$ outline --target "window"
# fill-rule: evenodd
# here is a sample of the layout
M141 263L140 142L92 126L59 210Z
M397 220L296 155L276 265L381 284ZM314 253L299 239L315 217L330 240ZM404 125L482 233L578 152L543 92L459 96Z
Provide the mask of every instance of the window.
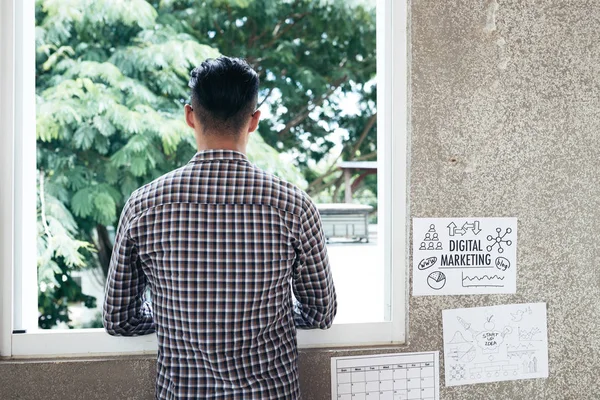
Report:
M48 229L47 215L41 215L41 223L36 221L36 203L44 200L44 196L36 196L37 190L47 190L45 178L36 173L35 114L31 105L35 103L35 52L34 1L3 1L0 17L2 45L0 59L2 76L14 78L1 80L0 124L3 131L12 133L1 137L0 157L2 161L1 182L3 188L13 188L0 191L0 210L3 223L0 242L2 299L0 341L0 354L18 356L65 354L143 353L157 351L154 335L133 338L117 338L108 336L100 329L38 329L38 286L35 248L31 238L36 238L36 229ZM406 5L392 0L379 0L377 4L377 219L377 239L365 245L330 243L329 250L340 305L338 319L328 331L298 331L299 345L303 347L404 343L406 331L406 229L406 164L407 90ZM84 303L94 291L98 292L102 285L89 270L84 270L64 277L84 289L78 298ZM364 276L377 276L368 269L381 266L381 276L369 283L349 273L346 263L352 251L365 260L354 271L363 271ZM85 314L94 308L87 307L71 308ZM360 312L353 306L370 304ZM108 228L103 234L110 238L112 232ZM80 140L86 140L85 133L74 133L82 136ZM357 320L351 316L361 314ZM290 151L291 157L299 156ZM352 228L359 228L354 221ZM246 23L241 17L239 24ZM14 38L10 33L14 28Z

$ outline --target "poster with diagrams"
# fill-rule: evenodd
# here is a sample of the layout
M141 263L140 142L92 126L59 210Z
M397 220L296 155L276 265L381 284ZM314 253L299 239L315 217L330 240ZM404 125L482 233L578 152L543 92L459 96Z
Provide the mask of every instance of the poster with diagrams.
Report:
M507 294L515 294L516 288L517 218L414 218L413 223L413 296L426 295Z
M335 357L331 358L332 400L439 400L439 352L402 353L385 354L361 356Z
M443 330L445 365L445 378L446 386L453 386L478 383L548 377L548 349L546 307L546 303L534 303L530 304L516 304L474 308L443 310Z

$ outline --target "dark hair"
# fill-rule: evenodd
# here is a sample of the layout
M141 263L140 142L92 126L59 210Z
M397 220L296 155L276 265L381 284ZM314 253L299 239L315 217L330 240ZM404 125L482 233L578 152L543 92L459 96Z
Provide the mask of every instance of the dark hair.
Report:
M246 123L256 108L258 99L259 78L257 74L245 60L223 56L216 59L208 59L192 71L190 81L192 107L197 117L204 126L207 133L222 132L237 135Z

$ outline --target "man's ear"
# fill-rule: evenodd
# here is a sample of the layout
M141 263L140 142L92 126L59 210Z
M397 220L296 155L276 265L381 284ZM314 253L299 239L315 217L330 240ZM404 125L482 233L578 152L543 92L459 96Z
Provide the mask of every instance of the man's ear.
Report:
M261 114L262 113L258 110L253 114L252 115L248 130L249 133L253 132L257 129L259 122Z
M195 122L193 108L188 104L187 103L184 107L185 117L187 125L193 129L195 129Z

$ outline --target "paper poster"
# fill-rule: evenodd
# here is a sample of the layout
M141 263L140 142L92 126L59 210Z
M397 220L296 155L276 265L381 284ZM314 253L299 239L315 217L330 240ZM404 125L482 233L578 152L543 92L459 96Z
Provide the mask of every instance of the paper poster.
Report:
M473 294L516 294L517 218L414 218L413 223L413 295L450 295Z
M407 399L434 400L439 400L439 352L405 353L384 354L363 356L335 357L331 359L332 399L337 400L403 400Z
M546 303L534 303L447 310L443 310L443 329L445 364L445 386L453 386L478 383L548 377L548 349L546 307Z

